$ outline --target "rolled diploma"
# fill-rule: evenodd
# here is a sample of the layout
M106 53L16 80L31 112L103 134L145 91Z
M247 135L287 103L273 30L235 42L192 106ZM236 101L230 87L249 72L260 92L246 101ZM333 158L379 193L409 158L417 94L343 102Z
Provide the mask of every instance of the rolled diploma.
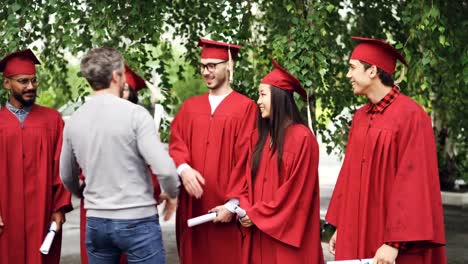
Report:
M371 264L373 263L373 259L363 259L359 260L353 260L335 261L328 261L327 264Z
M241 218L242 218L246 215L246 211L240 207L238 205L234 210L237 215Z
M57 224L54 222L52 222L48 232L40 248L40 252L45 255L47 255L48 254L52 243L55 236L55 234L57 230Z
M213 220L216 218L217 214L216 212L211 212L213 213L210 213L193 218L187 220L188 227L191 227L208 222Z
M361 264L361 261L359 260L346 260L342 261L328 261L327 264Z

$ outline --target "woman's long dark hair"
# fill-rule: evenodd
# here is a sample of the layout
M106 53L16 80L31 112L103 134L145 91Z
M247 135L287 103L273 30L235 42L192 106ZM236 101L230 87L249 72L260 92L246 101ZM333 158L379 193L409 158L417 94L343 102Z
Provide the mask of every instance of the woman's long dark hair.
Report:
M129 101L135 104L138 104L138 100L139 102L137 91L130 87L129 88L129 94L128 101Z
M281 172L281 165L284 143L284 135L287 127L292 124L305 124L295 103L292 93L270 85L271 95L270 118L262 118L260 113L258 114L257 121L257 128L259 132L259 138L254 149L251 162L252 171L251 172L253 181L255 179L259 166L262 154L267 137L271 135L271 148L273 152L278 150L278 157L277 161L278 171Z

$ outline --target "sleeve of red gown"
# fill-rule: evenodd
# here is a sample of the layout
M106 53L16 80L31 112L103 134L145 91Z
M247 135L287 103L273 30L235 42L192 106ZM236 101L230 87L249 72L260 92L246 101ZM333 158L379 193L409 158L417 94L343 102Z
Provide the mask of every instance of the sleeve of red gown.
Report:
M346 157L345 160L341 169L334 188L331 200L330 201L325 218L326 221L337 228L338 228L339 224L339 211L340 213L342 202L341 204L342 195L343 181L339 179L342 177L344 167L347 165L346 162Z
M326 215L325 220L329 223L338 228L339 224L339 214L341 210L341 204L342 206L341 200L343 195L343 191L345 180L341 179L345 173L349 168L349 160L346 154L335 186L333 192ZM350 132L348 137L348 141L346 149L350 149L350 145L351 139L353 132L353 125L351 125Z
M59 173L60 167L59 165L61 148L62 148L63 131L64 123L61 117L59 115L57 118L57 131L58 135L54 138L58 139L55 143L55 150L53 171L52 180L53 197L52 204L52 208L53 212L58 212L56 211L62 210L64 213L72 211L73 209L71 201L71 193L66 190L60 178Z
M397 171L386 209L387 214L384 237L384 242L411 242L410 248L416 248L437 246L445 243L443 216L443 210L441 199L435 141L431 122L428 116L422 111L415 111L415 114L405 115L404 119L410 119L401 123L398 147Z
M176 115L174 119L171 123L171 128L169 148L169 152L176 166L177 167L185 163L190 164L190 152L188 147L184 140L184 134L185 132L183 128L186 114L184 109L184 105L183 103L179 111Z
M307 219L310 214L312 200L314 196L314 191L318 182L318 160L319 156L318 145L311 135L301 139L297 138L297 146L300 150L298 155L295 159L291 170L291 174L287 176L287 180L279 187L273 196L273 200L269 202L262 201L255 203L252 207L247 209L247 214L255 225L263 232L276 239L282 242L295 247L300 247L305 229L309 221L314 221L314 219Z
M226 190L228 190L225 196L226 201L233 198L238 198L238 199L242 196L243 190L245 186L245 175L249 175L246 170L248 166L247 166L249 150L250 137L256 125L257 113L257 106L252 100L248 105L248 106L242 119L245 121L241 123L242 126L239 130L236 141L236 145L234 149L234 153L235 163L234 167L230 173L228 185Z

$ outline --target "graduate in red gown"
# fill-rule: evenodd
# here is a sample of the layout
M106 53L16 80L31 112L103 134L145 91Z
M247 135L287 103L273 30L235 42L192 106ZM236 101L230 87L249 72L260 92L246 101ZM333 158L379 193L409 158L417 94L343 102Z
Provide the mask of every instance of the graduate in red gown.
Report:
M247 230L243 245L243 264L278 264L282 263L313 264L320 264L324 262L320 236L320 222L319 183L318 172L319 150L317 141L313 133L303 122L293 97L293 93L297 92L303 99L307 99L306 91L302 87L299 81L273 60L275 69L263 78L259 87L259 98L257 102L261 114L258 118L257 128L251 139L249 157L248 196L248 200L241 199L241 205L246 211L247 215L240 219L241 223Z
M0 109L0 264L34 264L59 263L61 248L61 228L65 220L65 213L72 210L70 193L65 190L59 177L59 161L62 136L63 122L59 113L55 110L34 104L38 86L35 65L40 63L30 49L13 53L5 57L0 63L0 70L3 74L3 85L9 92L9 100L6 105ZM56 235L48 255L42 255L39 250L52 221L56 222L59 230Z
M397 59L406 65L405 59L395 48L381 40L353 37L360 41L350 56L348 76L350 80L354 94L366 96L369 100L368 104L357 110L353 118L344 160L325 220L338 228L330 241L330 251L335 254L336 260L374 258L374 263L387 263L410 264L431 263L446 264L444 226L435 143L431 120L422 108L414 101L401 93L399 87L395 85L392 76L394 72Z
M130 101L136 104L138 103L138 97L137 92L142 89L146 88L146 84L142 77L137 74L127 65L125 65L126 85L123 91L122 98ZM85 200L81 199L80 210L80 244L81 264L89 264L88 259L86 246L85 242L86 234L86 210L84 207L84 201ZM152 175L152 179L154 190L154 197L158 202L161 192L159 184L155 175ZM122 254L120 260L120 264L124 264L128 263L127 259L125 254ZM84 175L80 175L81 180L84 181ZM147 173L152 173L149 169Z
M257 110L254 102L248 98L235 91L231 87L234 60L241 47L235 45L209 40L201 39L199 43L202 48L200 69L209 89L209 93L190 98L183 103L171 125L170 148L170 154L175 162L184 187L181 189L176 219L176 229L179 257L181 264L200 263L208 264L213 263L238 263L241 256L241 235L235 221L232 209L229 205L238 204L244 183L243 179L246 167L248 147L248 139L255 126L255 119ZM218 213L215 223L207 223L190 228L187 227L187 219L205 214L212 209Z

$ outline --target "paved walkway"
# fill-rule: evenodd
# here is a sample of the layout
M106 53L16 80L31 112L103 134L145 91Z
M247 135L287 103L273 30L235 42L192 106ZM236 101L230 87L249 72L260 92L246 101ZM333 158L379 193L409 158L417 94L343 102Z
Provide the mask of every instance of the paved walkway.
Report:
M447 243L448 264L468 264L468 208L454 207L446 206L444 211ZM336 157L326 155L322 149L320 163L320 193L321 199L320 203L322 219L326 211L336 180L341 165ZM62 264L80 264L79 249L79 210L76 209L67 215L67 222L64 227L64 234L62 252ZM174 264L178 263L175 239L174 218L166 222L161 223L168 264ZM328 253L327 244L323 243L324 253L326 260L332 260L332 256ZM74 200L74 205L79 205L78 201Z
M468 264L468 208L452 207L444 207L447 244L447 252L449 264ZM64 234L61 264L80 264L79 247L79 210L75 210L67 216L67 222L64 228ZM176 264L178 261L175 243L174 218L162 224L164 242L167 254L167 264ZM328 245L323 243L324 253L327 260L333 260L327 249Z

